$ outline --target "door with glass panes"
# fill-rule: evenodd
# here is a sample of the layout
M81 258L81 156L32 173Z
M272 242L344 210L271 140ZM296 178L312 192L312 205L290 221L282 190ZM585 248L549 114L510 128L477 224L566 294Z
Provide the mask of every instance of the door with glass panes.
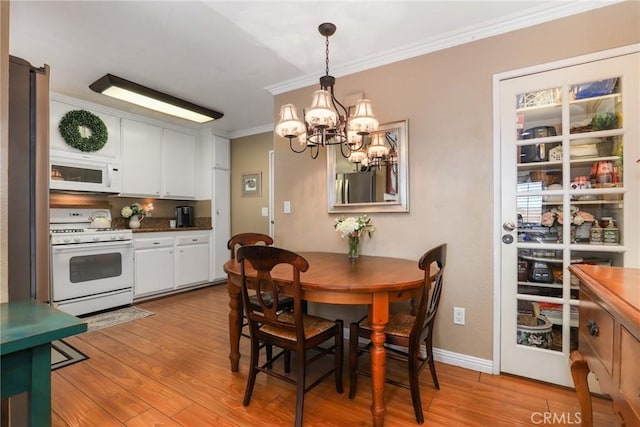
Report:
M568 354L578 347L578 282L568 271L569 264L582 263L616 266L639 267L639 212L640 166L635 163L640 156L640 140L638 132L638 85L639 53L621 56L504 80L499 83L501 158L501 318L500 347L501 371L572 387L568 361Z

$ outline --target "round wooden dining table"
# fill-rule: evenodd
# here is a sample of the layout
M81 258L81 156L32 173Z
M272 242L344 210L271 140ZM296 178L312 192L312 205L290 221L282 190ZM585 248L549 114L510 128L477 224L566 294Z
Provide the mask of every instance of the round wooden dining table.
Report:
M411 298L424 282L424 271L419 269L417 261L379 256L360 256L355 262L351 262L345 253L313 252L297 252L309 262L309 269L301 275L302 298L306 301L335 304L360 304L367 305L372 326L371 340L373 344L370 355L372 375L372 413L374 426L383 426L386 411L384 397L385 361L386 357L384 328L389 318L389 309L390 303ZM229 305L230 359L232 372L237 372L239 368L239 343L242 323L241 278L240 264L235 259L225 262L224 269L228 276L227 286L230 299ZM291 282L292 274L291 267L282 265L274 268L272 275L276 281Z

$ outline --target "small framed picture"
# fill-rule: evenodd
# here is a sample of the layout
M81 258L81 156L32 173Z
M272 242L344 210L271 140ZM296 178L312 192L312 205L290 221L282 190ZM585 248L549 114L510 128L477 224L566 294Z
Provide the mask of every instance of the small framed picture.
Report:
M261 171L256 173L248 173L242 175L242 193L242 197L248 197L261 196Z

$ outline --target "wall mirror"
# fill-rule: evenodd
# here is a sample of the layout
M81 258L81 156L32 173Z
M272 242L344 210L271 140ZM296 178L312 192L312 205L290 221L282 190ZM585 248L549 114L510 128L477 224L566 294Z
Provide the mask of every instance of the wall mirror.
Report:
M327 196L329 213L405 212L409 212L408 193L408 120L404 120L380 125L377 131L366 136L360 153L353 153L347 160L336 146L329 146L327 150Z

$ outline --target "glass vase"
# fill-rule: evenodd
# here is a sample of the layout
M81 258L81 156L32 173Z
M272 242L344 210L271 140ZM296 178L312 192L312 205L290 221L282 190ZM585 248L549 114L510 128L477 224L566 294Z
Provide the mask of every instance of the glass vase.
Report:
M359 237L349 237L349 245L348 258L353 262L355 262L359 256Z

